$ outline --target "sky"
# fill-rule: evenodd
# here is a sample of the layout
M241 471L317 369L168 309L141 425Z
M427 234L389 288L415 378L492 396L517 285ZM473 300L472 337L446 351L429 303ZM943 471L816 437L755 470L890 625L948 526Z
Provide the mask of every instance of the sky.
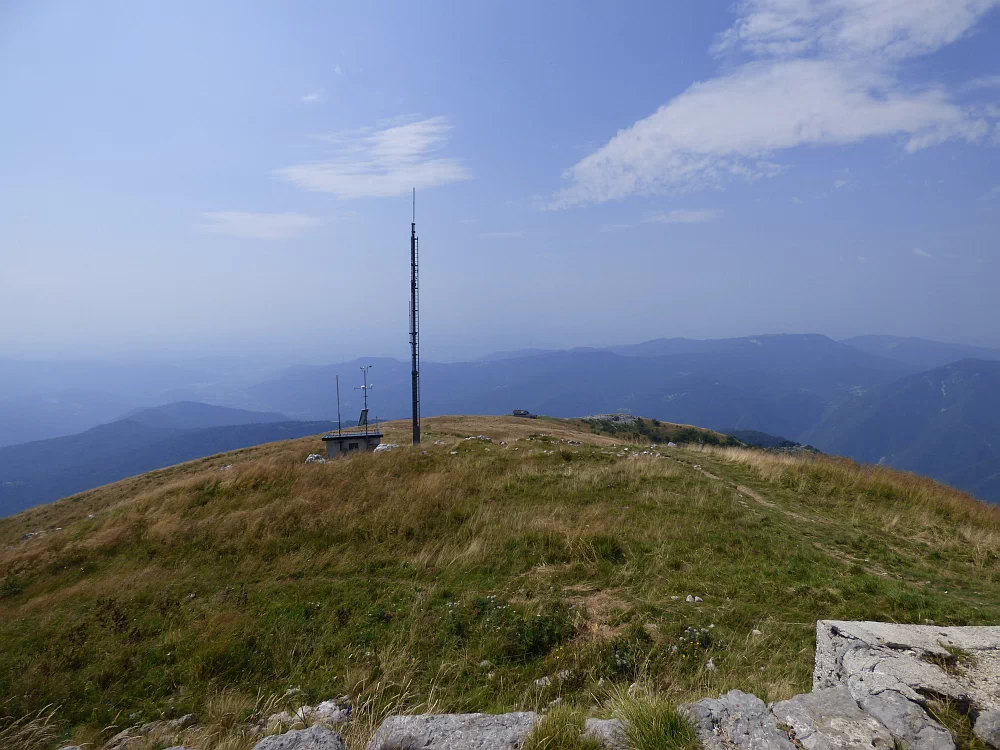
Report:
M776 333L895 334L1000 346L1000 0L670 0L666 2L257 2L250 0L156 3L32 1L0 5L0 357L250 355L329 363L362 355L407 357L411 188L420 238L422 353L426 359L456 360L504 349L611 345L674 336L704 338Z

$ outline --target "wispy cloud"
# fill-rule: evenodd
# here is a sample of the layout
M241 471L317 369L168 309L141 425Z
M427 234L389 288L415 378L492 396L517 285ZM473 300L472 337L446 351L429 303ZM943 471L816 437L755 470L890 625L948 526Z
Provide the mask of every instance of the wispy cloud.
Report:
M386 197L406 194L411 188L424 189L468 179L472 177L458 159L437 156L452 129L445 117L434 117L408 123L332 136L328 139L337 149L331 158L292 166L277 170L278 176L306 190L331 193L341 198Z
M301 102L308 104L320 104L325 103L326 99L325 92L318 90L309 93L301 97Z
M906 59L933 51L964 36L998 0L744 0L737 4L738 20L718 38L713 49L717 54L740 55L749 60L714 78L696 83L652 114L622 131L567 171L568 186L554 195L547 205L554 208L619 199L634 194L678 193L697 188L720 186L733 179L754 180L776 174L781 168L771 160L776 154L804 145L845 145L880 137L901 136L905 151L912 152L952 139L983 140L993 127L980 110L959 105L943 87L901 82L900 69Z
M912 252L915 256L923 258L931 258L932 254L920 248L913 248Z
M338 63L334 68L334 73L339 76L343 75L343 71L340 65Z
M843 179L834 181L834 189L838 191L842 190L844 188L849 184L849 180Z
M984 76L976 78L963 85L961 90L964 92L972 92L997 88L1000 88L1000 75L995 75L991 76Z
M721 211L713 209L689 210L691 209L677 209L667 212L659 212L648 215L642 220L647 223L680 224L693 224L702 223L714 220L721 216Z
M600 224L599 231L607 233L627 230L633 227L633 224L617 223Z
M300 236L309 230L322 224L322 220L306 215L295 213L258 213L235 211L207 212L200 214L204 222L195 226L201 232L246 238L263 239L288 239Z

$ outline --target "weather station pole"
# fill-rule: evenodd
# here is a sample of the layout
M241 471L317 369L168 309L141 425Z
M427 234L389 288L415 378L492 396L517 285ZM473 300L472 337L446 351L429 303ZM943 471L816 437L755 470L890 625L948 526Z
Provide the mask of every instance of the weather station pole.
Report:
M368 427L368 421L367 414L368 410L367 401L367 395L369 390L375 386L367 384L367 373L372 367L372 365L359 367L363 374L363 385L360 387L355 387L355 390L360 389L363 393L363 406L362 417L364 422L365 434L367 436L369 432Z
M410 327L412 406L412 441L414 445L420 444L420 409L419 386L419 295L418 272L419 257L418 240L415 228L415 187L413 193L413 209L411 225L411 240L410 247L411 251L410 310Z

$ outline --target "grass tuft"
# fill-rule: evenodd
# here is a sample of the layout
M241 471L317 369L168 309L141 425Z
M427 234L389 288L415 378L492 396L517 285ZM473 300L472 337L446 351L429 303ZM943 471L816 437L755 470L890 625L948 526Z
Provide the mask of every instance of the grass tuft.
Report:
M59 733L55 720L57 708L46 707L31 715L17 719L0 719L0 748L7 750L49 750L55 743Z
M578 710L567 706L558 705L552 709L536 723L531 732L522 745L522 750L599 750L601 746L596 739L583 737L586 716Z
M700 750L701 744L691 724L675 710L665 697L634 685L629 689L616 689L609 699L609 706L614 716L623 722L625 736L630 750Z

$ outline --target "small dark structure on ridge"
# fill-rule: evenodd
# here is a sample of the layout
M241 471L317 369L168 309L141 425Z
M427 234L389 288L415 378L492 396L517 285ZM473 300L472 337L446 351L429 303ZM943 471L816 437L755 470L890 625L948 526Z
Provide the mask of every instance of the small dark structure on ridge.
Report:
M340 429L339 376L337 378L338 427L337 433L330 432L322 437L326 447L327 458L332 458L359 451L374 451L381 442L383 434L378 428L377 419L374 430L369 428L367 399L368 391L374 386L367 384L367 372L371 366L361 368L364 376L363 385L355 388L363 391L364 401L364 407L359 418L356 428L345 433Z
M537 418L537 415L532 414L527 410L518 409L514 409L512 413L513 417L530 418L532 419Z

